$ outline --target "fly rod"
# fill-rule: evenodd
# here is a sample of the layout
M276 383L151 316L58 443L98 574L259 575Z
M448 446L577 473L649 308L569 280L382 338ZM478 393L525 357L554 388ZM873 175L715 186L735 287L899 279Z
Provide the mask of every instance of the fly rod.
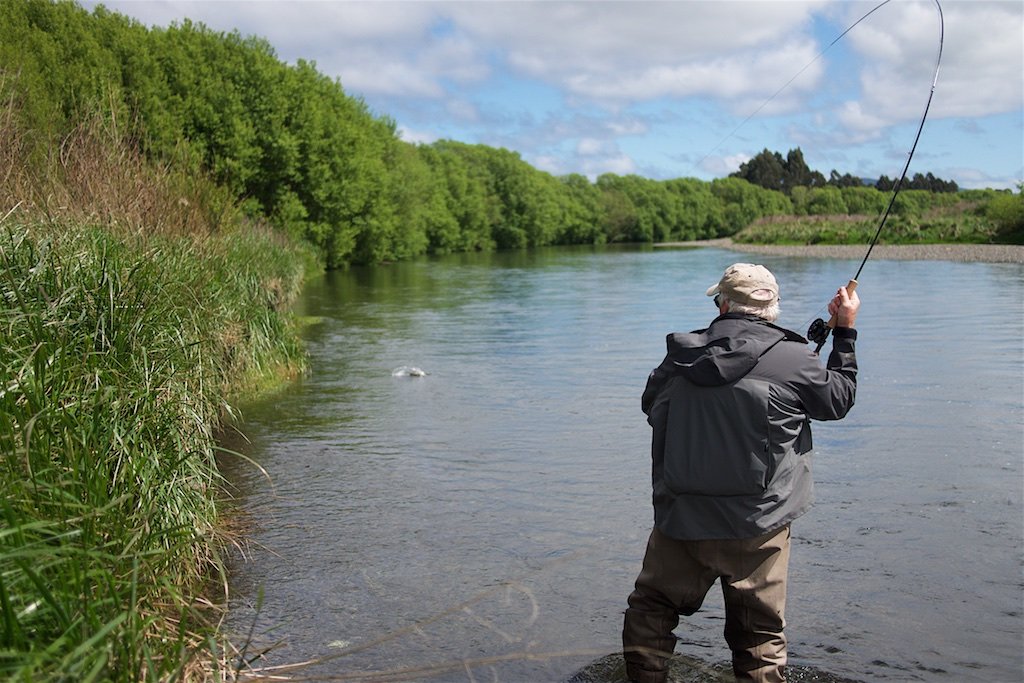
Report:
M892 194L864 257L854 276L844 288L850 294L856 289L860 275L883 229L905 180L915 151L923 129L937 84L944 40L944 21L942 9L939 0L934 0L939 16L939 43L932 83L925 107L919 123L914 141L911 147L901 174L894 186ZM820 352L830 333L836 326L837 314L833 314L827 323L821 318L814 320L809 327L807 335L809 340L816 343L815 353ZM875 11L891 0L885 0L863 16L835 40L837 40Z

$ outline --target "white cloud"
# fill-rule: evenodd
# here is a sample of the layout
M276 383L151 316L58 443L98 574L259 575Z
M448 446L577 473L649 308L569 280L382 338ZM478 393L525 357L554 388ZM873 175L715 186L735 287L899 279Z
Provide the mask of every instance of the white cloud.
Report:
M566 174L571 171L566 170L564 164L564 159L558 156L552 155L540 155L531 158L528 162L536 168L557 176Z
M635 101L658 97L703 94L726 97L765 93L765 88L777 82L779 73L791 73L813 56L814 45L804 36L812 11L828 3L824 0L808 0L781 2L688 0L679 2L320 2L296 1L192 2L107 0L109 8L127 12L148 22L164 24L188 16L218 30L237 30L266 37L286 60L315 57L318 66L364 94L445 98L444 82L473 83L488 77L493 59L515 72L590 98ZM805 87L812 87L820 71L807 77Z
M751 102L761 103L800 68L808 67L763 114L775 114L799 107L798 96L818 89L825 74L825 62L813 59L821 47L810 36L812 12L841 12L850 23L871 5L816 0L779 2L686 0L675 2L372 2L368 1L314 2L296 0L219 2L155 0L107 0L107 6L155 25L190 17L216 29L265 36L285 59L313 58L322 70L341 79L346 88L368 96L448 99L452 84L476 84L490 76L496 64L563 89L565 94L613 102L636 102L662 97L711 96L737 102L734 113L751 112ZM942 77L934 105L936 116L976 116L1021 106L1022 95L1021 2L945 0L947 32ZM862 109L876 112L879 122L903 121L920 113L924 96L914 99L908 93L926 92L938 42L938 17L933 0L895 2L884 6L850 32L846 41L869 60L861 72Z
M346 92L354 94L374 93L380 95L399 96L405 98L417 98L442 99L447 92L436 79L426 78L421 70L399 61L376 61L372 55L365 55L356 58L355 63L362 65L350 68L346 66L331 67L332 62L340 61L336 58L328 59L325 64L318 60L318 69L339 74L341 83Z
M1024 183L1024 170L1018 170L1017 175L994 175L986 173L977 169L965 167L954 167L943 170L939 177L950 178L956 178L958 185L961 189L983 189L987 188L998 189L1007 189L1017 191L1021 183Z
M481 114L477 106L473 103L464 99L459 98L450 100L445 103L445 109L448 114L452 116L455 120L465 122L477 122L481 120Z
M740 166L744 163L750 160L751 156L746 154L738 154L725 156L711 155L706 157L698 163L699 168L709 174L716 177L726 176L739 170Z
M395 118L415 140L446 137L506 146L565 171L601 172L653 167L668 157L699 159L709 148L707 131L733 132L695 166L678 170L722 175L737 169L726 157L768 147L782 151L802 143L806 155L838 167L848 155L865 161L907 146L892 140L894 126L919 120L930 89L940 32L935 0L902 0L886 4L849 32L834 52L819 53L837 33L875 5L845 0L712 0L564 2L471 1L251 0L209 2L186 0L105 0L107 7L159 26L190 17L215 29L265 36L283 60L308 59L377 111ZM1016 0L942 0L946 29L941 72L928 120L959 117L967 122L1024 107L1024 4ZM1022 160L1005 159L1022 135L1003 124L977 132L994 149L993 130L1002 131L999 165L1018 169ZM967 134L964 142L937 140L946 155L974 140ZM643 147L650 158L622 154L619 144L629 136L633 153ZM632 144L656 134L663 141Z
M603 152L607 144L603 141L592 138L583 138L578 141L576 149L576 153L581 156L591 156L599 154Z
M400 138L404 141L413 144L429 144L436 141L439 138L434 134L430 132L413 130L404 126L399 126L397 130Z
M850 143L877 138L881 129L890 123L880 115L878 111L866 111L863 104L857 101L846 101L838 112L838 120L849 133L843 137L846 142Z
M631 157L623 153L600 158L584 158L581 162L582 173L592 179L606 173L612 173L618 175L629 175L637 172L637 164Z
M982 116L1019 109L1024 103L1024 3L1003 1L992 2L947 0L943 7L945 29L941 66L929 117ZM861 74L863 98L859 108L872 112L878 126L915 119L921 116L931 87L940 38L939 15L934 1L888 4L850 33L851 43L867 60Z

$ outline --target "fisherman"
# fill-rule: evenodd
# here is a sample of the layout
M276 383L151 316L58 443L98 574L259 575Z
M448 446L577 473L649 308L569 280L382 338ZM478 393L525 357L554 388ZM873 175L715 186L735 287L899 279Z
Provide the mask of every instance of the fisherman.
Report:
M667 661L674 651L679 616L696 613L715 580L720 578L725 608L725 638L732 652L733 670L738 680L767 682L785 681L786 647L784 624L791 523L812 505L810 420L838 420L853 407L856 389L855 322L860 303L855 291L840 288L827 307L835 319L832 351L825 368L802 336L773 324L779 314L779 289L774 276L765 266L741 263L728 267L718 283L707 290L720 312L707 329L667 336L668 356L649 376L641 404L653 429L652 452L654 523L640 573L628 601L622 634L628 680L638 683L661 683L667 680Z

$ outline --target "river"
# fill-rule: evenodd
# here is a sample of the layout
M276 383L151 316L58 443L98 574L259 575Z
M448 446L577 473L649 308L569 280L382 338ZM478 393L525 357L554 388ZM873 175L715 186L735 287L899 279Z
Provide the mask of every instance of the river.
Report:
M649 429L638 405L647 374L663 358L666 333L705 327L716 312L704 292L732 261L764 262L781 280L782 324L802 332L860 261L749 255L719 249L579 248L444 257L330 273L308 284L296 312L316 319L304 332L312 366L309 375L258 403L243 406L246 458L225 458L225 469L249 529L250 547L231 563L229 631L252 638L249 653L273 645L259 666L305 663L292 674L319 680L565 681L583 666L618 649L622 614L651 529ZM794 524L787 631L791 663L822 672L823 680L1020 681L1023 669L1022 464L1024 457L1024 267L1018 264L869 261L860 277L859 399L847 420L814 426L817 505ZM720 592L713 588L701 612L680 622L678 652L710 663L727 662ZM401 365L422 368L424 377L391 376Z

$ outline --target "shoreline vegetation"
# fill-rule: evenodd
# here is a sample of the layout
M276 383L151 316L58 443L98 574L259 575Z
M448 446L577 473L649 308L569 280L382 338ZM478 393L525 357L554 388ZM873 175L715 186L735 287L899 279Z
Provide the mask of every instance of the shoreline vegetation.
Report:
M229 401L303 372L304 357L287 310L302 280L300 249L286 247L275 233L250 230L196 240L182 236L141 236L105 226L59 222L24 222L9 218L0 225L0 374L0 463L3 467L0 527L0 617L4 624L0 671L9 681L227 680L232 646L216 632L225 599L224 551L234 542L222 513L224 490L215 458L230 457L217 443L217 430L237 417Z
M900 245L876 244L871 252L870 259L897 260L934 260L958 262L1011 263L1024 264L1024 245L992 244L936 243L932 244ZM748 253L816 258L863 259L869 245L833 244L807 244L803 245L737 242L730 237L708 240L655 243L655 248L719 248Z
M291 307L307 277L326 269L414 258L423 255L560 245L633 243L860 257L871 234L869 216L883 208L888 195L873 187L795 187L789 195L737 178L652 180L637 176L555 177L531 167L515 152L446 140L423 146L401 141L395 122L375 114L309 63L284 64L264 39L215 32L192 22L152 29L98 6L91 14L70 0L0 0L0 268L0 676L16 681L233 681L249 667L219 628L225 600L224 556L233 543L217 457L232 457L216 435L240 419L232 404L302 374L306 360ZM890 252L1019 261L1022 247L990 244L1024 241L1024 196L1004 189L937 192L914 189L900 193L885 239L935 244L875 248L873 258Z

